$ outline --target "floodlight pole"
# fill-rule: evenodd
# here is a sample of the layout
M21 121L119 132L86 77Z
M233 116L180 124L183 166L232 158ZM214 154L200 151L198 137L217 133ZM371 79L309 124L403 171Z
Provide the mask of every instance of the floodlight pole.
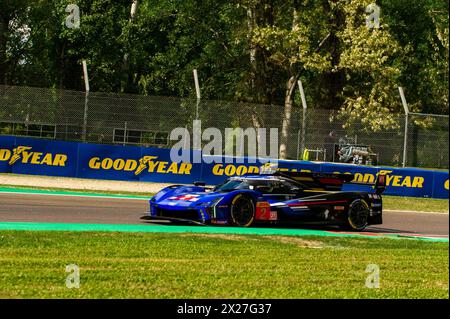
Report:
M404 137L403 156L403 161L402 166L406 168L407 158L407 151L408 133L409 113L409 109L407 103L404 93L403 88L399 86L399 91L402 103L404 108L405 114L405 124Z
M307 105L304 91L303 87L302 82L301 80L298 80L298 84L300 92L301 100L303 109L302 124L302 135L301 139L302 139L301 145L301 152L303 155L303 153L305 149L305 145L306 125L306 121ZM300 152L299 148L297 150L297 159Z
M90 88L88 75L87 64L86 60L83 60L82 63L83 69L83 73L85 85L85 101L84 116L83 129L82 138L83 142L86 142L87 128L88 107L89 97Z

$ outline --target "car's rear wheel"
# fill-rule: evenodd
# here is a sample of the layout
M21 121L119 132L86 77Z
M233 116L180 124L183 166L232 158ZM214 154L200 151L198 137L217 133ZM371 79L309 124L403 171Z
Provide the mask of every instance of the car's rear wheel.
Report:
M231 224L235 226L248 227L253 223L255 215L255 206L253 200L248 196L243 194L239 194L233 198L231 205L230 218L231 216Z
M350 204L348 213L347 222L346 226L352 230L357 231L362 231L368 226L368 222L370 214L370 210L369 206L365 200L361 199L356 199Z

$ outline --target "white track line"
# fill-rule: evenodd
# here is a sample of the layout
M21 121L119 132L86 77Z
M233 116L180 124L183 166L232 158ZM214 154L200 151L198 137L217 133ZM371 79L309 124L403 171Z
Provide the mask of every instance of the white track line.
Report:
M145 201L149 200L152 196L148 195L150 196L147 198L129 197L123 196L125 197L119 197L104 195L106 196L95 195L73 194L59 194L45 193L23 192L16 192L0 191L0 194L21 195L26 195L47 196L51 196L72 197L76 197L93 198L116 199L141 200L145 200Z

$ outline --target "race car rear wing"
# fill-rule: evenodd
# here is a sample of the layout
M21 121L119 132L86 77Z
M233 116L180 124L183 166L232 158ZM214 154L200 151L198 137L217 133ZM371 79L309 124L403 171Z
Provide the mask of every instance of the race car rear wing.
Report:
M260 174L265 175L273 175L282 176L300 183L311 189L331 191L341 191L344 183L367 185L372 185L376 194L382 194L386 187L386 175L378 174L374 184L368 183L353 182L354 178L354 174L333 173L313 172L283 171L279 169L277 164L271 163L267 163L260 168Z
M273 175L283 176L307 186L307 187L311 189L333 191L338 191L342 189L342 184L350 182L354 179L354 174L337 174L333 173L311 172L300 172L282 171L278 171Z
M278 171L273 175L283 176L290 179L301 183L312 189L332 191L341 191L344 183L358 184L365 185L372 185L374 189L376 194L381 195L384 191L386 187L386 175L378 174L376 180L374 184L366 183L353 182L354 176L353 174L329 173L324 173L320 172L316 173L312 172L282 172Z

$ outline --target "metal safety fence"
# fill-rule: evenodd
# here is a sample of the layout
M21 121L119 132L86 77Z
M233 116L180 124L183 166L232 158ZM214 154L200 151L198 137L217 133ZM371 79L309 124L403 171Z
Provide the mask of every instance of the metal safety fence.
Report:
M202 128L216 128L223 132L227 128L278 128L279 141L283 141L282 133L284 113L284 107L277 105L262 105L246 103L202 100L198 104L195 99L92 92L88 94L75 91L26 87L0 86L0 135L9 135L91 143L142 146L168 148L178 141L170 141L170 132L176 128L187 128L191 133L194 119L201 120ZM303 110L300 106L294 106L286 133L287 159L304 159L333 162L343 162L370 165L402 166L406 145L406 166L414 167L449 168L449 116L410 114L406 123L404 114L398 114L398 127L374 132L368 131L362 127L343 128L344 121L336 119L334 110L316 109ZM408 134L405 145L405 131ZM405 122L409 129L405 130Z

